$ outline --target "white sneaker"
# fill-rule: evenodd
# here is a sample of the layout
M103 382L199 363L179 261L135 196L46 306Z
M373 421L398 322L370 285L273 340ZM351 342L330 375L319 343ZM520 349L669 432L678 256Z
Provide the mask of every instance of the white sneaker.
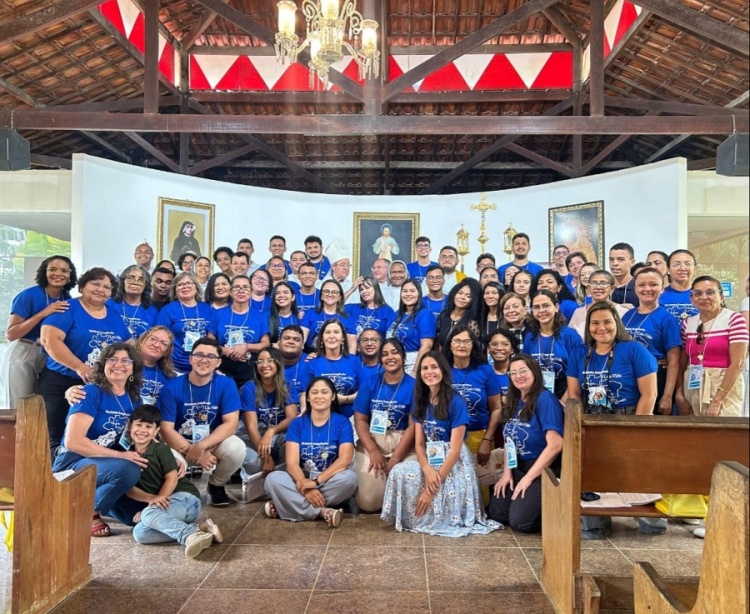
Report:
M214 543L222 543L224 538L222 533L220 529L212 519L206 518L199 526L200 531L203 532L212 534Z
M699 527L693 530L693 535L698 538L702 539L706 538L705 537L706 530L705 527Z
M681 522L686 525L701 525L702 521L700 519L696 518L682 518Z
M195 558L204 550L208 548L212 543L215 536L211 533L207 533L202 531L198 531L192 534L187 538L185 546L185 553L188 558Z

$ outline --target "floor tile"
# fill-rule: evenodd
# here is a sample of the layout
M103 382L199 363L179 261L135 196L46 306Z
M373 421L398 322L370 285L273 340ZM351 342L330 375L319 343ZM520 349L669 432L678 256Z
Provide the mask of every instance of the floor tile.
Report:
M512 533L521 548L542 548L542 537L540 533L532 534L526 534L515 531ZM600 549L615 548L612 544L606 540L581 540L581 549Z
M700 552L669 550L643 549L621 549L622 554L632 563L639 562L650 562L662 577L700 577L702 553Z
M343 546L356 544L360 546L372 545L381 546L385 545L397 547L422 547L422 534L405 531L399 532L391 525L381 520L378 514L360 514L355 516L346 515L340 527L333 533L330 544L334 546Z
M109 588L105 589L83 588L53 610L51 614L132 614L136 612L159 612L159 614L176 614L185 603L193 592L193 589L129 589Z
M228 589L200 589L192 595L179 614L225 614L239 612L246 614L302 614L307 606L310 596L310 590L250 590Z
M185 556L184 547L175 543L148 545L136 545L113 562L109 567L94 576L91 586L97 588L197 588L213 568L218 560L227 552L227 546L213 545L202 553L195 559L190 559Z
M632 576L633 570L633 565L626 557L615 549L590 549L588 550L581 550L581 569L583 573L614 575L625 576ZM533 548L529 549L525 548L523 552L529 562L537 577L540 577L542 562L542 550Z
M224 539L224 544L232 544L238 538L253 519L257 516L261 506L258 504L251 503L221 508L209 506L205 506L202 511L199 521L202 521L210 517L221 529Z
M463 537L454 538L428 535L423 536L425 547L443 547L458 548L462 547L479 548L519 548L512 532L508 529L498 530L486 535L470 535Z
M319 571L326 550L325 546L280 546L258 545L233 545L201 586L202 589L222 588L227 589L286 589L293 590L312 589Z
M703 545L703 540L696 538L692 535L692 526L690 532L681 526L669 523L667 533L660 535L645 535L640 533L637 528L628 530L621 529L618 525L614 525L612 534L608 540L618 549L646 549L669 550L684 550L702 553Z
M123 543L109 544L103 544L92 541L90 553L90 562L92 566L92 573L96 575L103 572L113 563L119 558L136 547L136 543L128 544Z
M354 612L358 614L391 614L395 613L426 614L430 613L427 591L393 591L383 592L359 590L355 591L332 592L315 590L306 614L350 614Z
M423 547L363 546L330 547L326 555L315 590L341 591L367 589L373 591L387 591L395 588L405 590L427 590Z
M324 521L294 522L287 521L276 518L272 520L261 513L253 519L236 539L236 544L296 545L327 545L335 531L331 530Z
M549 601L543 593L518 592L445 592L430 590L430 597L433 614L499 614L556 614Z
M466 547L449 548L425 548L430 591L504 591L535 592L541 589L520 549L506 548L498 549Z

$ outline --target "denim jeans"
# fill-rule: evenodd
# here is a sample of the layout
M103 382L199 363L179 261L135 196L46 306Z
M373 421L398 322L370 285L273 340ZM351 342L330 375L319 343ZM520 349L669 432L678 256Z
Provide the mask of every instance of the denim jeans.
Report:
M199 525L195 523L201 511L201 500L190 493L186 492L179 492L171 494L169 508L165 510L153 505L145 508L141 513L141 521L134 527L133 536L136 542L140 544L150 544L177 541L184 546L189 536L199 531Z
M581 536L585 539L602 539L611 535L611 518L602 516L581 516ZM663 534L667 528L667 518L638 517L640 533L648 535L654 535Z
M245 444L247 448L241 470L241 476L243 480L247 480L251 476L258 473L262 470L263 461L254 448L253 448L246 430L243 423L242 428L237 430L237 435ZM274 436L272 442L271 454L274 461L277 465L284 460L285 433L279 433Z
M95 466L97 471L94 504L94 510L101 514L108 515L115 504L123 495L136 485L141 476L141 471L138 465L128 460L105 457L84 457L76 453L66 450L56 457L53 467L54 472L69 470L76 471L90 465Z

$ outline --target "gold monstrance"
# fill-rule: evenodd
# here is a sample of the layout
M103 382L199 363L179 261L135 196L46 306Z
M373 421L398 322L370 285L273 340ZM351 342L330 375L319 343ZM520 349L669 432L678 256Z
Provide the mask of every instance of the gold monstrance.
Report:
M470 204L470 211L479 211L481 215L480 222L480 235L477 239L481 247L481 253L486 253L485 246L489 240L489 238L486 234L486 212L490 210L496 210L497 206L494 204L487 203L486 198L486 194L481 194L479 204Z
M461 228L456 234L456 250L460 258L460 269L463 274L464 271L464 258L469 252L469 233L464 229L464 225L461 223Z

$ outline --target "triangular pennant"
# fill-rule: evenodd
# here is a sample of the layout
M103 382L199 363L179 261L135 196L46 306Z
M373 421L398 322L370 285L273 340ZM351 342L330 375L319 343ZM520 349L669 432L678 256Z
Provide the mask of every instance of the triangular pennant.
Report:
M418 91L465 91L470 89L460 72L453 62L452 61L426 77L419 86Z
M268 90L265 82L255 67L247 56L240 56L216 86L216 90L264 91Z
M197 55L190 56L196 60L209 84L209 89L216 89L216 86L222 79L237 60L239 56L233 55Z
M643 10L643 8L639 5L634 5L635 10L637 15L640 16ZM628 4L633 4L629 2L628 2Z
M509 61L506 54L495 54L483 74L475 85L474 90L494 90L517 89L527 89L527 87L517 72L515 68Z
M123 33L129 40L135 24L141 13L137 5L131 0L117 0L124 29Z
M470 89L474 89L476 84L487 68L492 59L492 54L468 54L458 58L453 62L464 80Z
M564 51L553 52L545 65L532 85L532 89L568 89L573 87L573 53Z
M208 80L202 70L199 63L196 60L194 55L189 55L189 89L194 90L212 90L211 86Z
M145 53L145 17L139 13L139 16L136 20L131 31L128 39L141 53Z
M401 74L405 73L421 64L433 56L429 55L395 55L391 57L401 72ZM418 81L408 88L404 89L404 93L415 92L419 91L423 81L423 79ZM391 76L391 82L395 77Z
M585 47L582 54L581 63L581 80L584 81L588 79L590 75L591 63L591 52L590 45Z
M297 63L295 63L287 68L283 75L276 82L272 89L274 91L310 91L309 82L310 78L309 69ZM318 90L323 90L322 83L316 75L314 78L314 85L313 89Z
M159 64L159 71L172 83L174 83L175 68L174 63L175 57L173 45L165 44L160 55Z
M165 37L160 33L159 32L158 43L158 56L156 57L161 57L163 51L167 43L167 41Z
M551 55L551 53L519 53L517 54L507 54L508 60L513 66L525 84L527 88L531 87Z
M264 81L268 90L272 90L278 81L289 67L288 63L284 64L280 63L275 56L254 56L249 59Z
M99 9L103 16L107 18L117 30L123 34L125 34L125 27L123 22L118 0L109 0L99 5Z
M604 19L605 47L606 48L608 42L610 50L616 45L616 35L623 7L624 0L617 0L617 2ZM605 57L608 55L605 48Z
M616 45L627 33L638 18L638 14L634 5L630 2L624 2L621 16L615 36Z

